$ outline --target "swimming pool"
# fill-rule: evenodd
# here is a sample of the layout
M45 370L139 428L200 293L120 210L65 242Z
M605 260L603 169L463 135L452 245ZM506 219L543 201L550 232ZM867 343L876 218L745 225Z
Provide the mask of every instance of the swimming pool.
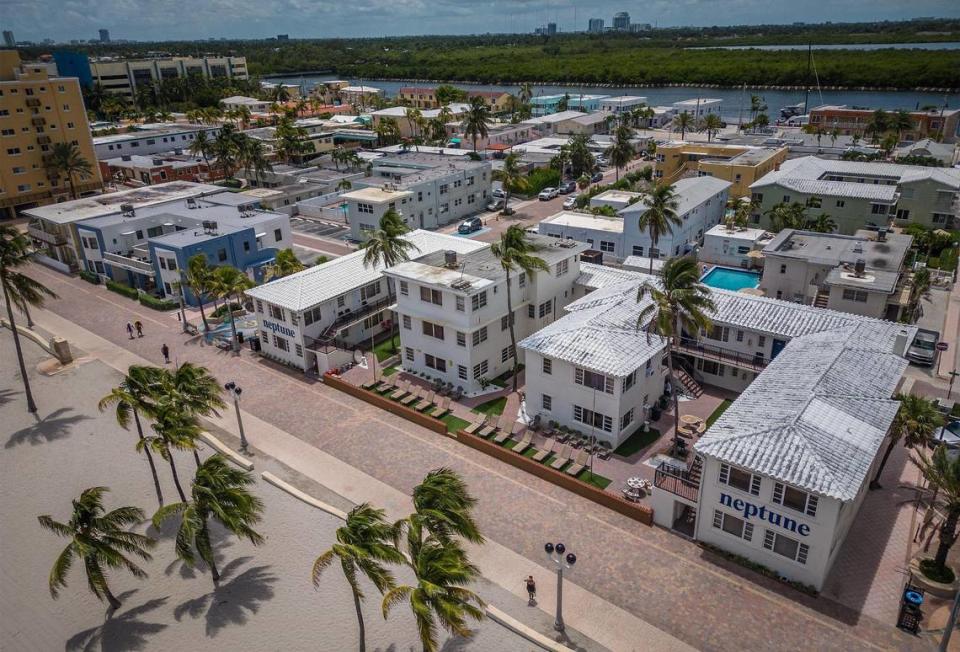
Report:
M714 266L705 274L701 278L701 282L711 287L734 291L738 291L745 288L755 288L759 286L761 277L759 273L745 270L716 266Z

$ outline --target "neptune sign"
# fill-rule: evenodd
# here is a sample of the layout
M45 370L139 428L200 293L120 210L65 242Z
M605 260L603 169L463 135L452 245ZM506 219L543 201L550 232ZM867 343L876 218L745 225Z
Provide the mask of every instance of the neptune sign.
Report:
M739 498L735 499L724 493L720 494L720 504L731 508L741 514L746 522L754 517L803 536L808 536L810 532L809 525L799 523L795 520L768 509L766 506L758 506Z
M296 335L295 331L292 329L270 321L264 319L263 324L264 328L271 330L275 333L279 333L285 335L289 337L295 337Z

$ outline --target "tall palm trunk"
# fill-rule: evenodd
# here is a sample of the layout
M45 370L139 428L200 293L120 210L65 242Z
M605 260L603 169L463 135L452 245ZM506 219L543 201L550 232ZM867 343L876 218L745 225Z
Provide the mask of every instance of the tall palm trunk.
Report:
M24 314L27 320L27 328L31 329L35 326L31 316L29 309L29 304L25 302L21 307Z
M142 446L145 453L151 470L159 505L163 505L164 502L157 469L150 450L148 446ZM144 438L142 427L137 410L134 408L133 413L139 438L142 443Z
M674 450L676 450L676 446L679 441L679 394L675 377L674 363L672 357L673 339L669 337L667 345L668 371L668 378L671 388L674 417ZM678 320L674 327L674 336L680 339L682 332L682 328Z
M227 295L226 300L226 315L230 319L232 338L232 349L234 353L238 355L240 350L235 321L231 308L231 295Z
M651 234L651 249L648 253L650 261L649 266L649 274L652 276L654 272L653 269L653 249L657 249L659 254L658 245L658 238Z
M18 362L27 400L28 412L34 414L38 412L32 393L25 365L20 341L12 308L12 304L7 289L6 284L0 281L0 283L3 287L3 294L7 309L8 319L11 331L13 335Z
M950 510L940 530L938 549L934 559L934 562L938 568L944 568L947 560L947 556L957 537L957 526L960 519L960 509L955 508Z
M210 552L210 559L206 560L210 568L212 580L215 584L219 583L221 576L218 570L215 559L215 553L210 542L209 529L206 519L204 520L202 538L206 542L206 546Z
M67 173L68 182L72 199L78 199L74 184L73 179L73 175L71 171Z
M516 343L515 330L512 306L512 299L510 270L506 269L506 276L507 297L508 313L508 321L511 344L513 355L513 369L512 390L515 394L518 389L518 372L519 368L518 357L516 353Z
M209 325L205 313L204 307L204 303L202 300L201 295L198 291L197 296L198 303L205 332L209 332Z
M167 445L166 452L166 457L171 469L173 479L177 490L182 502L187 502L186 496L180 483L178 474L173 457L172 452Z
M870 484L870 489L877 489L881 488L880 480L882 473L889 458L899 439L899 437L894 437L892 435L874 478Z
M365 652L366 648L365 643L365 625L359 596L356 590L354 590L353 595L355 608L358 620L359 636L359 652Z

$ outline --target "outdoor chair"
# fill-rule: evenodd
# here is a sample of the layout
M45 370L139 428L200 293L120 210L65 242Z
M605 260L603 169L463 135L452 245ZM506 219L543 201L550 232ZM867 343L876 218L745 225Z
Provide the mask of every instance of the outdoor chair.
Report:
M561 443L565 443L569 437L569 433L562 430L559 430L556 435L556 440Z
M398 400L402 398L408 394L411 382L408 380L404 380L398 385L398 389L391 393L389 397L393 400Z
M584 450L580 450L577 454L573 462L565 471L566 474L575 477L586 468L589 463L589 453Z
M523 454L532 444L532 432L528 430L524 432L523 436L520 441L515 444L512 450L516 453Z
M478 435L483 438L486 438L501 428L501 422L503 418L503 414L500 414L497 419L488 421L487 425L478 432Z
M557 454L557 458L552 462L551 467L556 470L561 470L567 463L571 461L572 449L570 445L564 444Z
M398 389L398 385L394 381L385 377L381 379L381 384L374 390L383 395L387 395ZM391 378L396 378L396 375Z
M607 442L601 442L600 449L598 453L598 457L603 460L609 459L613 452L611 445Z
M459 385L453 393L453 399L454 401L458 401L462 398L464 394L464 389L460 386Z
M423 400L416 406L416 409L421 412L425 412L430 409L434 408L434 400L436 394L434 390L430 390L424 392Z
M418 387L414 389L415 390L400 400L400 403L405 406L411 406L419 400L421 399L425 391L425 389L421 387Z
M504 444L508 439L520 434L526 430L526 425L521 421L517 420L514 423L510 431L504 429L495 437L494 442L498 444Z
M372 380L362 384L361 387L362 389L370 391L375 390L373 389L382 383L378 380Z
M487 418L486 415L478 415L472 423L464 429L464 432L471 434L475 434L484 424Z
M626 487L621 490L623 495L625 499L631 502L636 502L640 500L641 496L638 490L633 489L628 487Z
M545 447L533 455L532 459L537 462L542 462L547 459L554 449L556 445L556 440L550 440Z
M448 395L441 400L439 405L430 412L430 416L437 418L441 418L445 416L450 412L450 407L451 399Z

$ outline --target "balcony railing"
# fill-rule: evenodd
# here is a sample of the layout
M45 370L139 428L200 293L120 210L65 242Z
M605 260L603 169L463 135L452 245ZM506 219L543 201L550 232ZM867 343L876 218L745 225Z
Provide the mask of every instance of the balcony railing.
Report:
M142 274L149 276L155 276L155 271L151 262L141 260L115 253L104 252L102 255L105 263Z
M28 225L27 230L30 237L53 246L60 246L66 244L66 239L62 234L49 232L45 231L38 226Z
M696 503L698 497L699 489L699 482L690 478L689 472L666 463L662 462L657 468L655 472L654 485L656 488L664 490Z
M701 343L699 340L685 337L681 338L673 338L673 351L690 354L702 358L756 371L764 369L769 363L768 359L761 356L746 354L716 346Z

